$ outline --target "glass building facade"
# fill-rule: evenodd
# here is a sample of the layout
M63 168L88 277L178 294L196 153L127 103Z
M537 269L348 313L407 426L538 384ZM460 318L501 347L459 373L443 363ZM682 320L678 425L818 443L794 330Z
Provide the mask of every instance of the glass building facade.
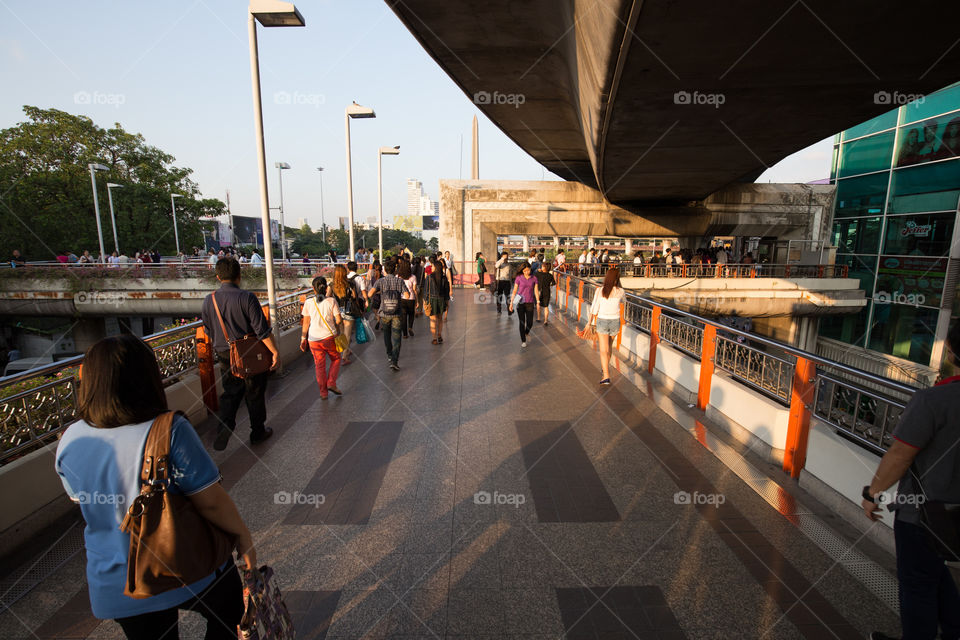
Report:
M851 277L858 278L869 302L859 314L821 318L820 335L938 369L942 355L939 345L956 310L951 308L957 299L957 272L960 262L957 252L957 215L960 196L960 82L837 134L834 141L830 181L837 186L831 242L838 247L836 262L849 265Z

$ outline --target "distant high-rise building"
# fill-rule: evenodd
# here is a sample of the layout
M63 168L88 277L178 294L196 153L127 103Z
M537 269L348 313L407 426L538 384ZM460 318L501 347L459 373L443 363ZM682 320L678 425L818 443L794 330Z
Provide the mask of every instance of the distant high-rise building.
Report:
M407 180L408 204L407 215L430 216L439 215L439 203L431 200L424 190L421 181L411 178Z
M301 218L298 218L297 223L298 228L301 228L308 224L307 219L303 217L299 217Z

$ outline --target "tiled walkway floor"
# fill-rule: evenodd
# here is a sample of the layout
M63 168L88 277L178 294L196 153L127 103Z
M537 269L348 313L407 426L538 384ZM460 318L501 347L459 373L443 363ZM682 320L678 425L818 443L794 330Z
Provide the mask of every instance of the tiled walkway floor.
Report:
M255 538L261 561L273 565L298 623L300 638L709 638L862 638L873 628L897 632L897 615L793 526L622 375L614 374L612 387L598 387L597 356L557 317L548 329L537 324L527 349L520 349L517 320L476 302L472 290L456 291L443 346L431 346L425 319L417 319L416 337L403 342L400 373L388 370L381 341L362 348L357 362L343 369L339 385L345 396L321 402L307 357L290 364L290 375L272 383L269 414L276 436L251 452L238 438L214 457ZM80 555L0 617L0 638L122 638L115 624L90 618ZM182 638L203 637L195 616L182 615ZM724 504L686 504L681 494L723 496ZM209 424L201 432L211 442Z

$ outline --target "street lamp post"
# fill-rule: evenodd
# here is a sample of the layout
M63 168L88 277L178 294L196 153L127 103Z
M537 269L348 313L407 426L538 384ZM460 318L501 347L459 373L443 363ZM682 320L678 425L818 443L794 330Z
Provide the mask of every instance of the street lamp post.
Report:
M354 102L345 109L346 149L347 171L348 203L349 229L349 259L353 260L355 252L354 221L352 181L351 151L350 132L350 118L376 118L375 111L371 108L364 107Z
M399 155L399 145L394 147L380 147L378 154L378 160L377 164L378 170L378 222L379 244L379 258L382 264L384 260L383 233L382 190L382 155Z
M171 204L174 230L175 234L176 256L179 257L180 250L179 245L178 229L177 225L175 205L175 198L179 198L184 196L181 194L171 193Z
M326 231L325 226L324 205L323 200L322 173L324 169L323 167L317 167L318 172L320 172L320 185L321 207L321 218L322 224L321 228L322 232L322 240L325 245L326 243Z
M115 250L119 256L120 252L119 251L118 237L115 218L114 208L112 200L112 193L111 189L116 188L122 188L123 185L112 183L107 183L108 196L108 200L111 218L112 228L115 245Z
M95 176L95 171L109 171L109 167L96 163L90 163L88 166L90 171L95 211L96 222L100 252L99 261L103 262L105 252L100 215Z
M269 0L251 0L248 10L248 29L252 87L255 122L255 131L258 160L261 218L265 239L269 239L270 222L263 122L256 25L258 20L263 27L301 27L305 25L305 21L292 3ZM275 336L279 335L276 311L276 288L274 278L272 245L268 240L264 245L264 253L270 318Z
M280 204L279 208L280 214L281 246L283 263L286 263L287 255L286 255L285 232L282 181L282 171L285 169L289 170L291 167L287 162L276 162L275 166L278 170L279 182Z

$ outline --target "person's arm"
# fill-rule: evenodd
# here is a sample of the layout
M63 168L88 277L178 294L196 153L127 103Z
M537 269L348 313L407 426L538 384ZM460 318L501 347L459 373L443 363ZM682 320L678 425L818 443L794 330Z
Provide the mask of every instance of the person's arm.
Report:
M513 307L513 300L517 293L518 285L515 281L508 300L508 308L512 313Z
M881 460L868 489L868 493L874 498L900 480L906 473L921 449L895 439ZM875 521L880 519L880 503L862 499L862 507L866 516L870 519Z
M538 282L534 284L534 301L539 301L540 299L540 295L539 286Z
M236 550L243 560L248 570L257 566L256 552L250 532L241 517L234 502L221 483L217 482L194 494L188 496L193 505L202 516L226 532L232 534L236 537Z
M308 340L309 328L311 320L309 316L305 315L302 317L301 330L301 338L300 347L301 351L305 352L309 350L309 344Z

